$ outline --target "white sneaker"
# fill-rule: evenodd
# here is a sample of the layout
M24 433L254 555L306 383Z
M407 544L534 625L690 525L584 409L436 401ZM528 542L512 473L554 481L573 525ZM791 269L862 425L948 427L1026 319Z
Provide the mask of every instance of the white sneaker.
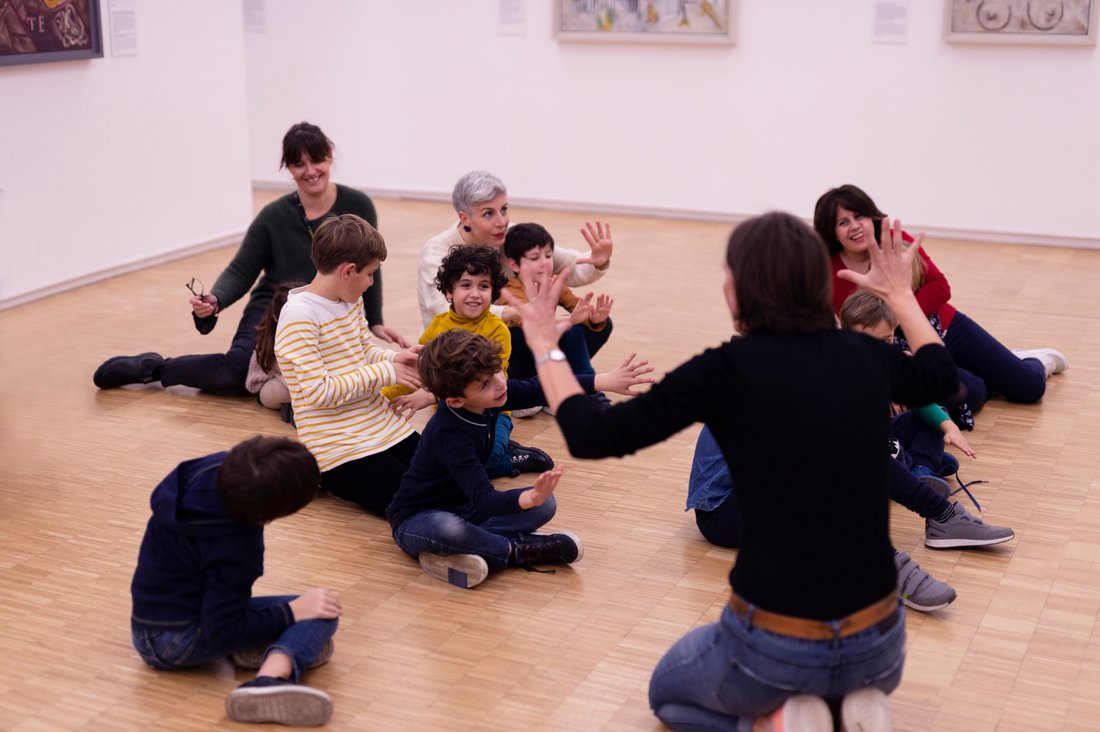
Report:
M841 708L842 731L847 732L889 732L892 728L892 714L886 694L877 688L864 687L845 695Z
M538 406L530 408L511 410L511 416L517 418L529 418L538 414L542 411L542 407Z
M1021 359L1033 358L1040 361L1044 366L1048 378L1053 374L1057 374L1065 371L1068 367L1068 361L1064 354L1057 350L1052 348L1037 348L1035 349L1017 349L1012 351L1014 355Z

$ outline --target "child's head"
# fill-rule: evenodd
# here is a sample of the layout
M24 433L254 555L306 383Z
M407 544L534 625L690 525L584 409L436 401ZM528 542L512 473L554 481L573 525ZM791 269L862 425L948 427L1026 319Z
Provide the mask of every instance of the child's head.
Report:
M439 267L435 281L437 287L454 306L456 312L463 317L476 318L486 311L491 303L499 298L501 289L508 283L502 269L499 252L492 247L459 245L452 248Z
M886 302L876 295L866 290L857 290L843 302L839 315L842 327L864 333L879 340L891 342L898 323L896 315Z
M256 436L238 444L231 449L218 470L216 486L217 494L232 517L247 524L262 525L281 517L293 514L309 503L317 494L320 484L320 471L315 458L302 444L285 438Z
M554 249L554 240L545 228L535 223L522 223L511 227L506 235L503 250L509 266L514 273L518 275L521 269L533 268L535 274L540 274L545 267L551 269Z
M387 255L385 242L377 230L362 218L353 214L343 214L327 218L317 229L313 238L311 256L319 275L334 279L339 288L340 299L346 302L357 300L373 283L374 273Z
M501 371L501 344L465 330L454 329L441 334L425 345L418 358L417 367L424 387L452 406L472 408L476 410L502 405L507 395L506 382Z
M257 336L254 348L259 366L266 372L272 373L276 362L274 351L274 341L280 313L287 300L290 290L303 286L307 283L297 282L276 284L275 290L266 310L264 318L256 328Z

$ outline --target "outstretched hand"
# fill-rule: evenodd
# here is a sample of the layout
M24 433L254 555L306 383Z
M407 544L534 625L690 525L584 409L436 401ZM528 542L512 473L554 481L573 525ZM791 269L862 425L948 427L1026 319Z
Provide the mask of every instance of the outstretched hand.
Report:
M638 393L631 388L641 384L651 384L656 380L646 375L653 372L654 368L645 360L634 361L636 354L632 353L622 364L612 371L595 375L595 387L597 391L608 391L628 396L634 396Z
M885 217L881 223L881 232L879 242L871 242L868 247L871 263L869 270L865 275L846 268L836 273L839 278L852 282L860 289L867 290L887 300L892 296L912 291L912 273L913 261L924 239L924 233L917 234L911 246L904 242L900 219L891 220Z
M592 222L585 222L585 227L580 230L590 248L589 256L576 259L576 264L590 263L598 269L604 269L609 263L613 249L613 244L610 224L596 221L594 226Z
M570 272L568 268L554 278L549 272L537 273L521 272L519 276L527 295L527 302L522 302L508 290L501 291L501 299L504 304L515 310L522 322L522 329L529 348L534 354L543 354L556 346L560 338L572 325L569 318L556 318L556 311L560 296Z
M402 335L397 331L382 324L370 325L370 330L376 337L385 342L395 344L402 348L409 348L412 344Z
M563 469L560 465L550 470L542 473L536 478L534 486L520 495L520 507L526 509L541 506L554 491L558 484L563 473Z
M293 600L288 603L294 618L295 622L312 619L332 619L340 617L342 613L342 603L332 590L321 588L311 588Z

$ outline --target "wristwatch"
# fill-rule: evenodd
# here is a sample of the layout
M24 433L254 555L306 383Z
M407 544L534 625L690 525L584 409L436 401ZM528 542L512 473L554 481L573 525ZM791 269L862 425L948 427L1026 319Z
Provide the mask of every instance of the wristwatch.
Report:
M562 362L566 361L566 356L559 348L554 348L536 359L535 364L536 369L543 364L549 361L558 362Z

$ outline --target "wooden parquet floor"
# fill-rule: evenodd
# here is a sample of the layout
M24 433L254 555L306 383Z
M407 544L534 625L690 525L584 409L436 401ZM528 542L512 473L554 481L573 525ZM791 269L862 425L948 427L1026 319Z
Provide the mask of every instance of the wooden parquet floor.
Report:
M693 626L715 620L728 592L726 575L736 553L707 545L682 507L696 428L628 459L582 462L569 458L553 419L541 415L516 422L515 439L543 447L566 467L555 525L579 532L585 543L585 559L552 575L509 570L466 592L431 579L394 546L384 521L327 497L267 529L267 572L254 589L267 595L326 585L340 592L345 608L333 662L309 675L308 682L331 693L337 706L329 728L345 730L659 730L647 706L648 674L668 646ZM0 730L206 730L238 727L224 717L223 697L248 676L224 662L191 671L161 674L145 667L129 644L129 584L154 485L179 461L225 448L254 433L291 435L293 430L253 401L150 386L98 391L90 381L95 366L111 355L155 350L167 355L216 351L228 344L240 306L231 309L215 333L202 338L191 326L184 283L195 274L210 284L233 253L231 247L140 271L0 312L0 649L7 671L0 676ZM986 551L935 551L922 547L922 521L900 508L891 517L895 543L960 593L953 606L930 616L910 612L906 677L892 699L897 730L1094 730L1100 725L1100 292L1100 252L930 240L926 247L953 283L954 303L1011 347L1056 345L1070 357L1071 369L1052 380L1041 406L1019 406L995 400L981 413L971 440L980 458L963 462L965 478L990 481L976 489L988 520L1015 528L1017 540ZM720 290L726 225L615 216L613 269L596 288L615 296L615 333L596 364L606 369L636 350L663 371L727 337L731 328ZM420 333L413 283L419 245L454 219L442 203L377 201L390 255L384 267L387 322L413 339ZM581 214L513 209L513 220L544 222L562 246L580 246Z

